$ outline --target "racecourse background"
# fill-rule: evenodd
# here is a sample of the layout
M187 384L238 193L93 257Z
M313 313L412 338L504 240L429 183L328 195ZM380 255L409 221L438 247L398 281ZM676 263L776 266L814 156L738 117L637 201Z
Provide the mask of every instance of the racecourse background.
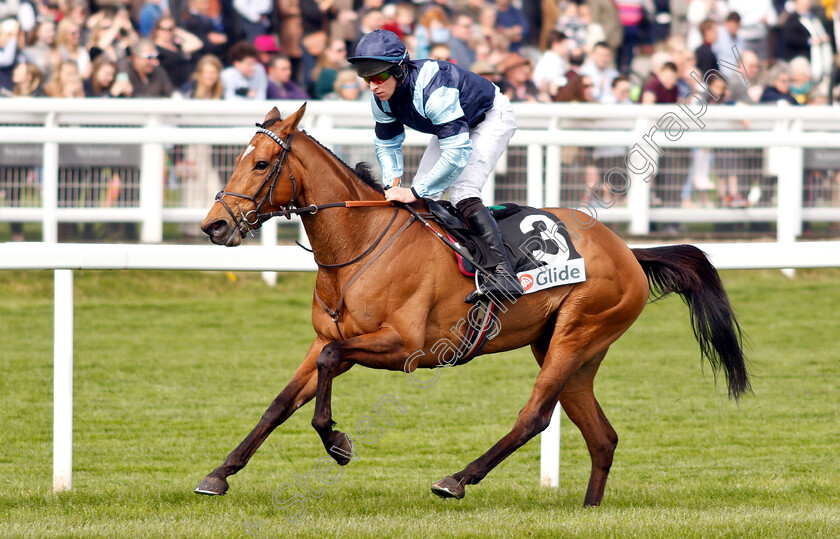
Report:
M613 224L621 235L774 237L789 242L798 237L836 237L840 218L840 163L836 128L840 114L835 107L710 107L699 116L704 128L697 127L677 105L622 107L583 104L516 105L520 128L486 191L486 199L535 205L592 206L600 220ZM0 100L5 126L0 135L0 221L37 223L26 226L27 240L188 242L201 235L196 227L232 170L235 157L254 133L250 125L277 103L286 115L298 109L302 102L231 102L221 108L207 101L117 100ZM310 102L303 127L351 164L359 160L374 161L369 105ZM627 150L639 146L660 171L652 181L630 181L628 194L610 199L601 179L609 167L627 168ZM733 181L748 199L742 207L723 206L715 188L695 189L691 170L721 158L732 178L710 167L710 178L722 185ZM690 127L675 141L669 141L655 125L670 115L677 116ZM410 132L405 155L409 172L414 169L428 137ZM281 226L281 240L290 241L299 233ZM685 205L685 189L689 189L698 202ZM142 225L116 226L128 222Z

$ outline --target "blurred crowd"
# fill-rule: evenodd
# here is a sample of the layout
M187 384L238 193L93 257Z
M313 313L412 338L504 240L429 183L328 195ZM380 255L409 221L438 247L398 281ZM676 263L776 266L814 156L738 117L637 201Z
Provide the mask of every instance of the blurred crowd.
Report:
M701 86L689 73L703 74L725 61L747 73L749 84L730 75L722 103L788 102L793 105L833 102L840 24L840 0L443 0L390 2L382 0L0 0L0 90L4 95L66 97L172 97L215 99L368 99L367 90L345 60L363 34L382 27L395 32L405 41L414 59L430 58L454 62L494 81L512 100L537 102L674 103L683 93Z

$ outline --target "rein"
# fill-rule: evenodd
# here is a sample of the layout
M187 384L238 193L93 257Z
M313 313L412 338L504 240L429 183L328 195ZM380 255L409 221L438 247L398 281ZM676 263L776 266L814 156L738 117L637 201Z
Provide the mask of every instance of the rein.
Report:
M293 201L297 198L298 188L293 171L289 170L290 180L292 184L292 194L289 204L274 212L261 212L264 205L273 199L275 186L286 163L291 149L291 134L285 141L276 134L257 123L257 133L267 135L282 148L280 155L276 158L268 175L254 195L250 195L222 190L217 193L215 198L228 212L233 219L243 239L249 232L253 238L253 230L259 229L264 222L274 217L283 216L290 220L292 215L301 214L314 214L321 210L333 208L377 207L390 206L394 204L389 201L348 201L328 203L319 205L314 204L303 208L296 208ZM254 209L244 213L236 202L236 208L239 212L239 218L234 211L224 200L225 196L239 197L249 201L254 205ZM261 200L257 200L258 196L265 188L268 184L268 191Z
M263 205L272 200L276 184L288 159L291 148L291 133L285 141L261 124L257 123L257 133L267 135L281 147L281 154L275 159L271 170L254 195L250 195L222 190L217 193L215 198L227 211L233 219L242 237L249 233L253 236L253 230L260 228L263 223L274 217L283 216L290 220L292 215L308 214L313 215L323 210L333 208L351 208L396 206L393 215L383 230L370 246L359 255L346 262L331 264L324 264L315 259L316 264L321 268L330 269L343 268L358 262L376 248L391 228L399 213L399 206L388 200L372 201L349 201L335 202L298 208L294 206L294 201L297 197L298 188L293 171L289 169L290 180L292 184L292 195L288 204L273 212L262 212ZM335 310L331 310L320 297L316 286L315 299L336 324L339 334L343 338L339 322L339 316L347 290L388 248L418 217L411 211L412 215L380 249L358 270L353 275L343 287ZM245 213L236 202L236 208L239 212L239 217L224 200L225 195L249 200L255 208ZM258 202L257 197L268 186L266 194Z

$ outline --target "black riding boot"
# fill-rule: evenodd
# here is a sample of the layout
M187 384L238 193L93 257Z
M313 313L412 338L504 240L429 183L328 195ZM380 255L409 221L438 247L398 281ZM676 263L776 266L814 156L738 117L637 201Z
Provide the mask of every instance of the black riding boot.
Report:
M489 248L495 260L489 260L487 269L491 272L493 278L478 279L481 284L480 289L469 294L464 301L468 303L476 303L482 296L489 295L500 301L506 298L517 298L523 295L524 291L519 282L508 258L498 226L490 212L485 206L466 219L472 231L479 235Z

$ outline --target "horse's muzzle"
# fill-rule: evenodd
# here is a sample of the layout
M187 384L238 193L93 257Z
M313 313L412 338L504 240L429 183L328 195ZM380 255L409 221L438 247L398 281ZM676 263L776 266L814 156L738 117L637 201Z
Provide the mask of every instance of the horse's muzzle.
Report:
M242 241L242 236L239 232L238 227L230 225L225 219L221 219L202 225L201 230L209 236L212 243L232 247L240 245Z

